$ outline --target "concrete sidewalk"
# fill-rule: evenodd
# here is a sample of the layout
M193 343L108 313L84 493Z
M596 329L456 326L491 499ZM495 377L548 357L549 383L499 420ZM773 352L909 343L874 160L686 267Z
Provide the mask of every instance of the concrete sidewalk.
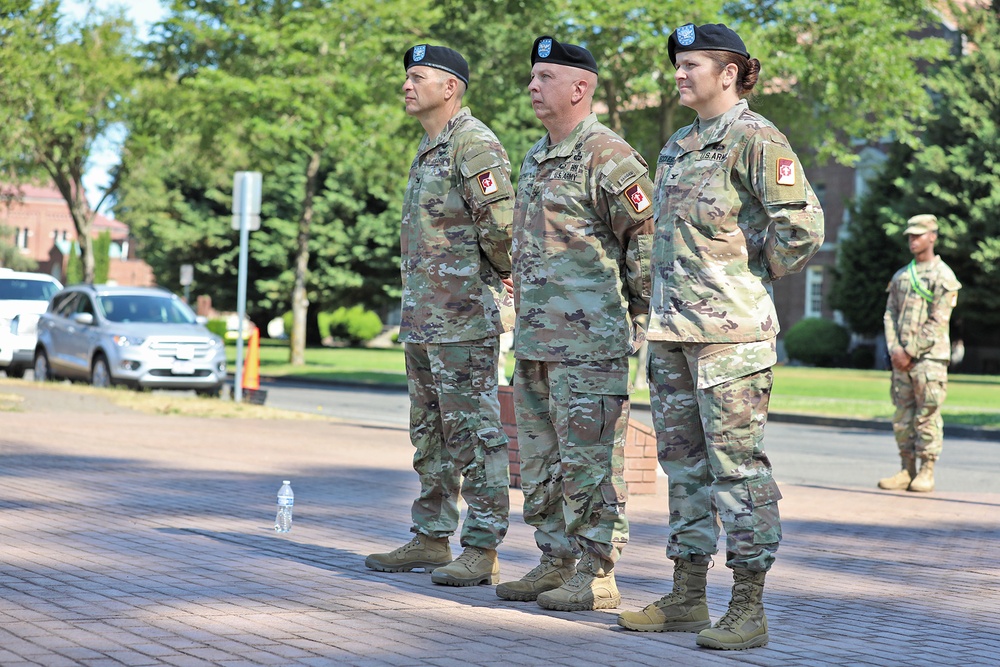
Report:
M616 627L616 612L551 613L533 604L499 601L492 587L454 588L433 585L427 573L384 574L365 569L365 554L391 549L409 540L409 506L418 489L405 430L325 421L242 421L142 415L111 407L95 398L58 410L28 400L18 412L0 412L0 473L4 477L0 502L0 665L457 665L887 665L996 665L1000 654L1000 574L996 552L1000 539L1000 493L885 493L872 489L782 485L785 539L764 593L772 637L768 647L738 653L696 648L693 634L631 633ZM671 567L664 557L666 496L663 486L656 495L634 497L628 505L633 537L616 572L624 609L638 609L669 590ZM521 493L511 491L512 526L501 552L502 579L518 578L538 561L530 529L520 520ZM296 495L294 528L286 537L272 532L275 496L282 479L291 479ZM721 557L709 575L709 598L713 619L724 613L731 579Z

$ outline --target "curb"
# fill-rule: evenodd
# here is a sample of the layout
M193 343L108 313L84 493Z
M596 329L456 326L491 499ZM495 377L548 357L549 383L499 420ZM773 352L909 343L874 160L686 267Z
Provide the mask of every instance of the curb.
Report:
M840 428L854 428L892 432L892 425L890 421L855 419L849 418L775 412L768 413L768 421ZM405 393L408 387L401 385L370 384L358 382L319 380L307 378L287 378L260 375L261 381L279 385L283 383L296 383L320 386L332 386ZM1000 442L1000 429L987 429L967 426L946 424L944 428L945 437L968 439L983 441ZM632 402L632 409L649 411L651 406L647 403ZM230 383L235 379L230 375Z

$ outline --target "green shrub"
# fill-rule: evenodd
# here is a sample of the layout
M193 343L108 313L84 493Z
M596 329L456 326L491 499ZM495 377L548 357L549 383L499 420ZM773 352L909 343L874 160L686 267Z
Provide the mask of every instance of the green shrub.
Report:
M211 332L225 339L227 328L227 324L225 318L214 318L207 321L205 327Z
M784 340L785 349L789 358L811 366L830 367L843 362L850 340L850 335L846 329L832 321L819 318L805 318L796 323L785 335Z
M373 339L381 333L383 326L381 320L377 314L367 310L362 305L356 305L349 308L341 307L329 314L329 319L324 323L324 318L320 318L320 330L323 331L324 324L328 327L330 336L334 338L347 341L350 345L359 345Z

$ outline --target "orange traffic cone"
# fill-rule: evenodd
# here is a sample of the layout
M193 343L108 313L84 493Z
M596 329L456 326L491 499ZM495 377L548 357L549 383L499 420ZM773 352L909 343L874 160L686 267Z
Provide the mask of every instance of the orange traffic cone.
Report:
M260 386L259 365L260 367L259 340L259 328L254 327L250 335L246 360L243 368L242 387L245 390L259 390Z

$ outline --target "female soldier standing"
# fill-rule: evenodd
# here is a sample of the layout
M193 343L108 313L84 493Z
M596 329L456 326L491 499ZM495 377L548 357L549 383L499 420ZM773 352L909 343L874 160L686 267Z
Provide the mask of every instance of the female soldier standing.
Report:
M666 555L674 561L674 591L639 612L623 612L617 620L622 627L642 631L698 631L697 644L715 649L744 649L767 644L768 634L762 599L765 574L772 565L781 535L777 501L781 497L762 443L779 331L771 282L801 269L823 242L823 211L784 135L762 116L750 111L744 99L757 83L761 62L750 57L740 36L723 24L686 25L673 32L667 44L681 103L697 112L697 120L673 135L659 155L654 193L655 228L648 373L660 464L669 477L670 536ZM727 534L727 566L733 570L734 584L727 613L711 627L705 593L707 571L717 548L720 521Z

